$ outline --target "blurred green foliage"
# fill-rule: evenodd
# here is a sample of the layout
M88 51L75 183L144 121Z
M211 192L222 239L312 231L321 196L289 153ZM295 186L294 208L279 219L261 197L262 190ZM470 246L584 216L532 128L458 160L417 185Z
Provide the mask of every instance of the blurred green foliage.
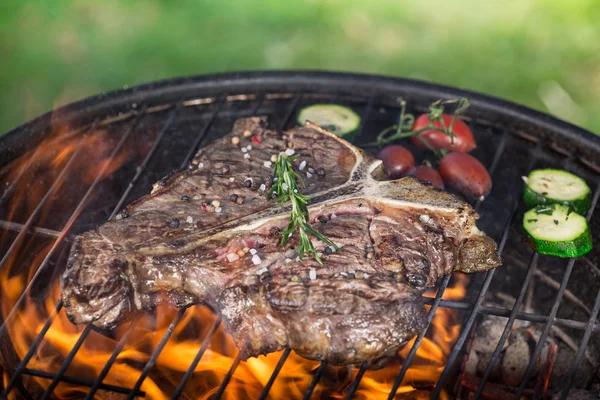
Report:
M266 0L137 0L117 1L3 0L0 9L0 133L5 131L53 107L97 93L154 80L178 76L237 70L298 68L355 71L417 78L492 94L548 112L596 132L600 130L600 74L600 0L505 0L501 1L461 0L404 1L396 0L308 0L304 1Z

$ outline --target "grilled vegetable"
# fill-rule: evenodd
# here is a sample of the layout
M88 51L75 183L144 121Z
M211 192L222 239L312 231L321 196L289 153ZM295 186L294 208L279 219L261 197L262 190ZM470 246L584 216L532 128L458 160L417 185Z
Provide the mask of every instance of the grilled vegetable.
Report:
M541 254L563 257L579 257L589 252L592 247L592 240L590 230L586 219L573 211L570 207L557 204L535 207L524 214L523 225L525 230L529 236L536 251Z
M458 191L465 196L475 199L483 199L490 192L492 184L490 175L484 166L477 159L470 155L465 153L451 152L444 156L439 164L439 171L446 185Z
M590 188L584 180L577 176L564 170L552 169L539 169L531 172L528 177L523 178L525 182L524 200L528 207L534 207L538 205L561 204L572 207L574 211L580 214L585 214L590 207L591 199L591 192Z
M307 121L313 122L323 128L328 130L341 137L349 141L353 138L359 127L361 119L354 111L347 107L333 104L317 104L303 108L298 115L297 121L299 125L303 125Z
M397 179L406 175L415 168L415 160L411 152L403 146L397 145L388 145L378 152L377 157L383 161L383 166L386 173L390 179Z
M441 114L441 119L448 130L452 134L448 134L443 131L431 129L425 129L431 124L431 120L428 114L422 114L416 119L412 129L412 132L422 130L419 134L420 138L414 135L411 140L415 146L422 149L426 149L430 146L435 149L444 149L462 153L471 151L477 146L473 136L471 129L461 120L452 115L446 114ZM433 122L434 127L444 130L444 127L439 119ZM423 143L424 141L428 144Z
M426 165L419 165L409 174L414 176L418 179L424 182L428 182L432 184L432 185L441 189L444 189L444 184L442 178L439 173L436 169L430 166Z

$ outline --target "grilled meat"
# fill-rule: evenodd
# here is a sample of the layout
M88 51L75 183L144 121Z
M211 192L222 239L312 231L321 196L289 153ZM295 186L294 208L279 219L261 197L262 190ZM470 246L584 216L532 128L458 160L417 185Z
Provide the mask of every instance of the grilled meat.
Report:
M475 226L477 215L470 206L454 196L409 178L384 182L381 163L345 141L312 124L281 133L269 129L262 118L238 119L231 134L200 150L188 168L156 183L151 193L128 206L117 218L76 238L63 277L63 298L67 314L73 323L89 323L102 328L112 328L134 311L151 309L165 300L179 307L205 302L219 313L242 354L247 357L275 351L288 346L304 357L340 364L352 364L391 355L424 327L425 313L419 289L433 286L439 278L456 270L465 272L484 271L500 265L495 243ZM294 234L283 247L279 244L290 210L264 198L271 183L271 157L291 148L300 156L293 164L306 180L305 194L312 195L309 206L312 225L340 247L338 252L315 240L314 245L324 261L322 266L309 256L299 260L296 253L297 239Z

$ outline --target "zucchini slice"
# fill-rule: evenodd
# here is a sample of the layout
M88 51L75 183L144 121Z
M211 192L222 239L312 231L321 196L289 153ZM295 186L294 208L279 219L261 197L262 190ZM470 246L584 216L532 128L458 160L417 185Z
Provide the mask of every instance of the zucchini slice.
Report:
M526 212L523 219L523 225L525 230L530 237L536 251L541 254L563 257L579 257L589 252L592 248L592 238L587 220L582 216L572 211L571 207L555 204L545 206L539 206Z
M564 170L552 169L539 169L531 172L528 177L523 178L525 182L524 200L529 208L539 205L560 204L570 206L579 214L585 214L589 208L591 203L591 189L584 180L577 176Z
M357 132L361 122L361 118L350 108L334 104L315 104L301 109L296 121L300 125L304 125L307 120L322 127L343 138L350 141Z

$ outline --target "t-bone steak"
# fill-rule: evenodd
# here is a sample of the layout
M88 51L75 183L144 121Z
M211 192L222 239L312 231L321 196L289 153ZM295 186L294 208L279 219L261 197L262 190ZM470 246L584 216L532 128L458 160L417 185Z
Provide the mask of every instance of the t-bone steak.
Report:
M137 310L149 310L163 301L182 307L204 302L219 313L244 358L272 352L288 347L304 357L339 364L354 364L392 355L424 327L426 317L420 290L434 285L438 279L455 270L466 272L484 271L500 265L495 243L474 225L478 216L470 206L457 197L408 177L386 182L380 161L312 123L282 133L268 128L263 118L256 117L237 120L230 134L199 150L189 167L159 181L150 193L125 208L116 218L76 238L63 277L62 295L69 319L76 324L89 323L102 328L112 328ZM265 199L271 183L272 157L286 150L300 155L292 164L305 179L304 193L310 195L309 210L312 225L339 246L339 252L316 240L312 240L323 261L322 266L312 257L297 258L298 235L292 235L284 246L279 243L289 217L289 208Z

